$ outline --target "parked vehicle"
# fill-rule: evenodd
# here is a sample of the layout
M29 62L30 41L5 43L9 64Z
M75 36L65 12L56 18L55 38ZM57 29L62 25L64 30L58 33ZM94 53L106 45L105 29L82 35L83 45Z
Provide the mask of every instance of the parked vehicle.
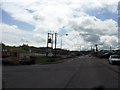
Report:
M110 55L109 60L110 65L111 64L120 63L120 55Z
M35 64L35 57L27 55L28 56L24 56L22 59L21 57L20 64Z
M35 64L35 57L33 56L28 55L30 54L22 55L20 54L20 50L15 48L16 49L12 49L9 51L2 51L2 64L16 64L14 65L21 64Z

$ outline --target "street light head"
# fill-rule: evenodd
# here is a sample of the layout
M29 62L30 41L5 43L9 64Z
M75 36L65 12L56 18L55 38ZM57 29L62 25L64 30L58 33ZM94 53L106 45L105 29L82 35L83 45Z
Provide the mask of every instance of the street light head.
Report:
M98 44L95 44L95 46L98 46Z
M65 35L68 36L68 34Z

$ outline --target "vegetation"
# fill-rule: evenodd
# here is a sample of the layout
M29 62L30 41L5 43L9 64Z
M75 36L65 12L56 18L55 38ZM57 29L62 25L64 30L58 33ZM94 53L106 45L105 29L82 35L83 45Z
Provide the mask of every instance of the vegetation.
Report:
M2 50L6 50L9 51L14 48L18 48L20 51L20 53L29 53L29 52L33 53L46 54L46 52L47 48L45 47L41 47L29 46L28 44L24 44L19 46L8 46L2 43L0 45L2 48ZM69 55L74 52L71 51L57 48L56 51L53 49L53 55L55 53L59 55Z
M51 62L59 62L59 61L64 59L67 58L71 58L73 57L85 55L94 56L101 58L107 58L112 54L120 54L120 50L115 50L111 51L107 50L103 50L95 52L94 50L92 51L79 51L81 52L77 51L71 51L57 48L55 51L53 48L53 54L54 56L56 52L56 56L48 57L46 57L46 49L48 48L44 47L38 47L30 46L26 44L24 44L20 46L9 46L2 43L1 42L0 47L2 47L2 50L9 51L12 49L16 48L19 49L21 54L24 54L22 53L26 54L30 53L34 54L38 54L39 55L35 55L35 63L37 64L42 63L40 64L45 64Z
M0 45L2 47L2 51L8 52L11 51L11 50L16 48L19 49L21 57L22 56L30 54L33 58L34 57L36 65L37 64L45 64L53 62L58 62L64 60L62 59L70 58L75 56L76 52L71 51L67 50L56 49L56 56L52 56L53 57L46 56L46 49L48 48L44 47L39 47L29 46L25 44L24 44L20 46L8 46L2 43ZM55 54L55 50L53 50L53 55Z

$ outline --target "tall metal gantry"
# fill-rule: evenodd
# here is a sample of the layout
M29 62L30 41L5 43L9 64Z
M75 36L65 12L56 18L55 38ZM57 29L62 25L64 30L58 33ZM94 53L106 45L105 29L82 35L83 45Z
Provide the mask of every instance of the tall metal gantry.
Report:
M52 54L53 56L53 52L54 52L54 56L56 56L56 52L57 38L57 33L50 33L52 32L48 33L47 40L47 45L46 56L50 56L48 55L52 56L49 54ZM61 36L61 51L62 49L62 34ZM55 46L54 51L53 50L53 42L54 40L54 44ZM67 36L68 36L68 34L64 34ZM55 34L55 38L53 38L54 36Z
M46 56L48 56L48 54L52 54L53 50L53 34L52 33L48 33L47 40L47 45Z

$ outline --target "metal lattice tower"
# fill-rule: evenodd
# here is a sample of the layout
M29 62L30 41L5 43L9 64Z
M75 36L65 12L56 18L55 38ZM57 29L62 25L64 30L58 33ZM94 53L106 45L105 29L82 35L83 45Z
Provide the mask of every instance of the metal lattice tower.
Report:
M49 53L53 53L53 34L52 33L48 33L47 42L47 48L46 55L47 57Z

